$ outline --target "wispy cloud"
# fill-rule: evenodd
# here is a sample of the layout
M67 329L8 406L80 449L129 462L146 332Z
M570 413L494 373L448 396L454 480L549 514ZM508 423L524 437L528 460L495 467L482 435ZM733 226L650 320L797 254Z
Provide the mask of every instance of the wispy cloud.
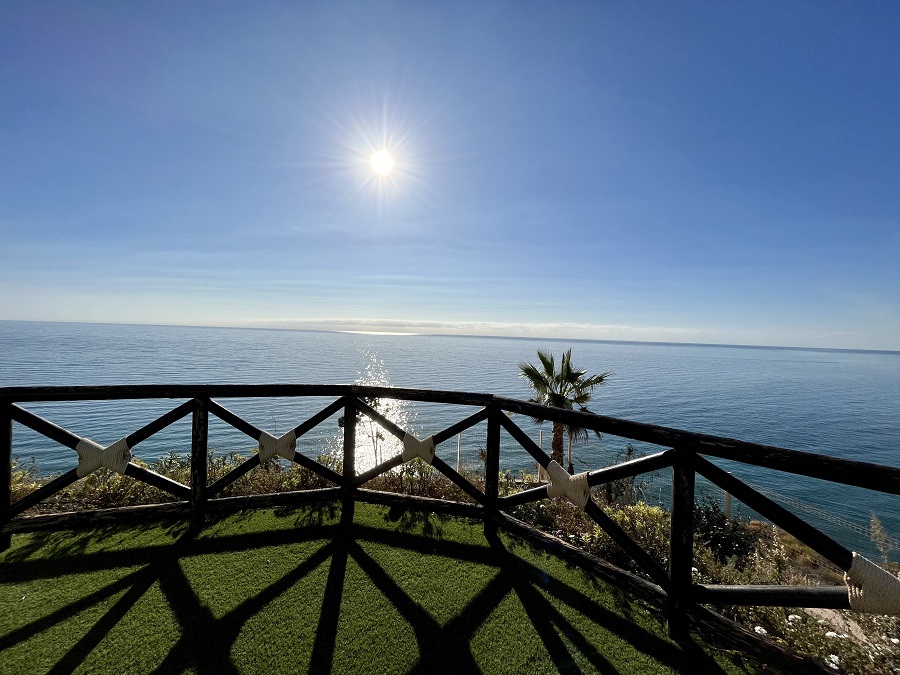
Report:
M565 322L536 322L454 321L406 319L389 319L358 317L311 317L241 322L241 325L268 328L407 333L445 334L590 339L659 340L689 341L702 339L705 334L702 330L691 328L656 326L638 326Z

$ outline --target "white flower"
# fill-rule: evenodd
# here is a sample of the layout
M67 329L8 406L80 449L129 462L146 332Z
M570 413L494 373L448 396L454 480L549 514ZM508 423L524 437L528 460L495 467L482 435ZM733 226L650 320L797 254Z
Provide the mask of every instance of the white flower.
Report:
M896 645L900 644L900 639L899 639L895 637L894 638L890 638L890 641L895 645Z
M699 572L698 568L694 567L691 568L692 573L696 574L700 573Z
M791 614L787 617L787 621L792 623L801 620L801 616L796 614Z
M832 631L827 631L829 632L826 632L825 636L829 638L834 638L838 637L838 634L836 632Z
M767 634L767 630L760 626L755 626L754 629L755 632L760 635L765 635Z

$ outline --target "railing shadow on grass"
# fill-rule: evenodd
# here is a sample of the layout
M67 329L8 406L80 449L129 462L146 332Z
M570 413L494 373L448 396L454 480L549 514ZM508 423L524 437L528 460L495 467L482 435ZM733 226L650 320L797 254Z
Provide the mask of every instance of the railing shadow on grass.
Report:
M452 672L478 672L471 640L506 597L515 597L522 605L529 622L543 642L554 666L561 672L574 672L573 652L602 673L618 673L603 654L547 599L580 613L618 639L674 669L699 656L644 629L623 616L596 603L594 599L519 557L497 534L488 534L484 545L445 540L439 536L353 523L353 502L336 523L223 536L197 537L193 531L171 532L176 538L171 544L140 547L124 551L86 551L91 544L104 541L104 536L133 532L143 526L110 527L101 532L75 534L75 547L56 546L47 560L32 558L42 542L46 543L56 535L35 536L33 543L7 554L0 576L3 583L49 580L60 576L59 562L80 573L109 571L141 565L137 569L0 638L0 651L8 649L91 608L119 596L86 633L77 640L48 672L69 672L76 669L156 583L182 632L154 672L181 672L192 667L204 674L237 672L230 653L246 624L315 570L329 565L310 657L310 672L330 672L337 648L338 622L345 593L347 565L352 561L414 631L419 657L410 672L448 672L448 655L452 655ZM181 562L199 556L296 544L314 544L297 565L217 618L202 601ZM496 570L490 580L443 626L407 592L393 575L366 550L369 544L384 545L416 555L426 553L491 567ZM284 510L281 517L330 521L328 510L316 516L315 509ZM711 672L722 672L704 651Z
M900 469L818 455L584 413L550 408L485 394L339 385L137 385L133 386L0 388L0 453L6 457L0 477L1 548L8 547L10 532L74 526L103 527L106 523L169 516L190 518L192 530L199 532L216 511L282 507L307 503L360 501L482 519L488 535L499 527L519 534L617 584L633 595L654 601L667 612L671 638L688 642L691 625L737 646L773 656L773 644L763 648L752 634L713 615L701 605L771 605L835 608L884 613L900 613L886 598L899 597L900 582L710 461L714 458L900 495ZM694 483L698 473L745 503L847 573L849 586L804 587L700 585L692 582ZM592 498L590 488L661 469L672 469L673 485L668 563L665 567L646 552ZM542 451L510 417L511 413L558 422L662 447L657 454L571 477ZM39 401L136 399L188 398L166 414L105 448L28 411L22 404ZM578 505L632 560L646 578L631 575L542 535L509 515L518 505L560 496ZM22 513L102 466L167 492L180 501L163 505L23 518ZM344 424L342 469L340 473L296 451L296 439L339 412L349 421L364 415L403 443L403 452L360 474L356 474L356 424ZM78 466L11 504L12 428L15 421L78 453ZM237 416L213 397L332 397L332 403L277 438ZM131 448L187 415L192 415L190 485L181 484L132 462ZM284 494L221 498L223 489L275 456L303 466L333 487ZM475 413L425 439L417 438L365 402L379 397L476 407ZM367 482L415 459L427 462L468 498L468 503L366 490ZM208 480L208 423L212 415L258 442L259 452L211 484ZM507 496L499 495L501 436L504 432L550 474L550 484ZM484 486L474 484L435 454L436 446L486 421Z

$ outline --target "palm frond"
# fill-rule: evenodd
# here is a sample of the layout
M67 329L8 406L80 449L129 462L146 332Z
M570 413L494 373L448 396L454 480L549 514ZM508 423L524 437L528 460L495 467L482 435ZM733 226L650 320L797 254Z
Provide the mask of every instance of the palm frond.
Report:
M589 376L587 370L575 367L572 363L571 347L562 354L557 370L555 356L550 351L536 350L540 365L523 362L519 362L520 376L525 379L535 395L530 402L573 411L577 407L583 412L592 413L585 405L592 400L594 389L605 382L613 374L609 371ZM567 435L574 441L587 440L589 434L586 429L572 425L564 425ZM543 421L536 418L532 418L539 423ZM600 433L594 432L599 439Z

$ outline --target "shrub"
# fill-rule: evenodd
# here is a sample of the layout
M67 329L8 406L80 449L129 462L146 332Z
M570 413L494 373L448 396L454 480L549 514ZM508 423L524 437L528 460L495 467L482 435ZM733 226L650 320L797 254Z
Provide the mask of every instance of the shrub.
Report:
M708 496L705 502L694 509L694 536L695 544L699 543L707 547L718 561L723 564L733 557L738 568L743 568L747 558L754 549L757 539L746 523L727 517L713 497Z

